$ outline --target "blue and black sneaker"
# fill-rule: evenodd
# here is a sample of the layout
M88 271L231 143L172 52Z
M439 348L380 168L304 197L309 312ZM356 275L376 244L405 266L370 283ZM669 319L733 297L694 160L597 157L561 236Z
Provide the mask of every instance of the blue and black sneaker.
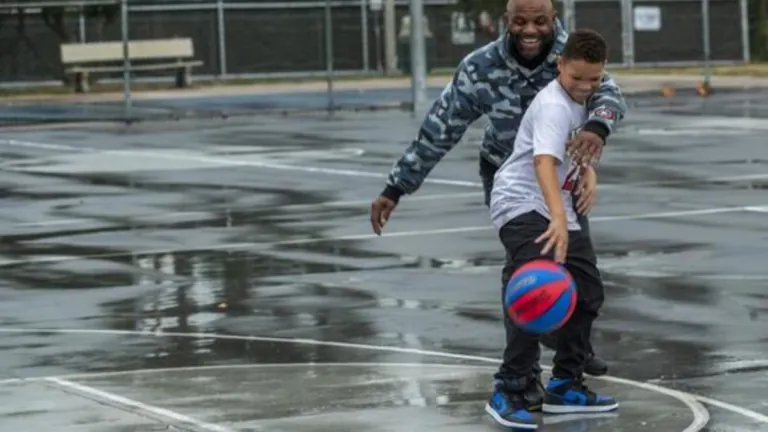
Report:
M619 405L617 401L610 397L596 394L588 389L584 383L583 378L573 379L561 379L551 378L547 386L542 411L548 414L596 413L601 412L609 412L617 409Z
M511 392L497 388L486 405L485 410L497 423L505 427L530 430L535 430L538 426L535 418L526 407L526 403L523 392Z

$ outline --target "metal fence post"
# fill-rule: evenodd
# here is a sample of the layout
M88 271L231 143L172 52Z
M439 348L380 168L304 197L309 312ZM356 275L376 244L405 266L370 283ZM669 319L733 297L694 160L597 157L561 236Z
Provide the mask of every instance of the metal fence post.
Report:
M131 86L130 82L131 78L131 66L129 50L129 45L128 0L121 0L121 33L122 37L124 68L123 72L124 112L126 120L130 117L131 105Z
M410 40L411 72L413 103L413 109L414 115L418 113L427 105L426 77L426 48L424 18L424 9L422 0L410 0L411 31Z
M742 40L743 56L743 61L748 64L751 60L749 29L749 17L748 0L740 0L741 36Z
M78 11L78 38L80 43L86 43L86 21L84 11L84 7L80 7Z
M332 15L332 9L331 0L325 0L325 41L326 63L327 92L328 104L328 110L332 113L334 108L333 91L333 38Z
M568 32L572 32L576 29L575 4L574 0L563 0L563 13L565 22L564 24Z
M368 24L368 2L365 0L360 0L361 16L361 30L362 42L363 70L368 72L370 68L369 61L369 46L368 31L369 33Z
M702 30L703 47L704 57L704 85L709 85L710 82L711 70L710 35L709 0L701 0Z
M396 19L395 0L384 0L384 11L383 15L384 21L384 32L385 64L385 69L387 74L396 74L398 66L397 61L397 30Z
M622 13L622 38L623 62L626 67L634 67L635 60L634 57L635 52L634 41L634 23L633 0L620 0Z
M225 80L227 74L226 33L224 10L225 12L224 4L224 0L217 0L217 25L218 47L219 58L220 68L219 66L220 79Z

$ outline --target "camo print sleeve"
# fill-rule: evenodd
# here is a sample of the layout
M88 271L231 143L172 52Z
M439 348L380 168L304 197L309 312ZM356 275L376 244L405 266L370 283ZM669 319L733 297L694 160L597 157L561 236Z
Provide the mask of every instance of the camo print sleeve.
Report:
M475 63L466 58L458 67L451 82L444 88L441 94L431 107L420 127L417 137L406 150L402 156L394 165L388 177L387 187L382 194L396 201L403 194L411 194L419 188L428 174L443 157L459 142L470 125L483 114L479 96L478 69Z
M614 79L607 73L605 73L599 89L592 97L587 104L590 114L587 123L596 123L604 127L606 136L614 132L619 123L624 118L627 109L624 97Z

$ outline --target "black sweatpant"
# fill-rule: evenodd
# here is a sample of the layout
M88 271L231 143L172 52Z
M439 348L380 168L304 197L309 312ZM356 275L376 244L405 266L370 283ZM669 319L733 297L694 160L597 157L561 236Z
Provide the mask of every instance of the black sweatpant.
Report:
M569 242L565 266L572 276L577 287L577 303L573 315L557 333L557 343L554 361L553 376L560 378L578 377L582 375L591 349L590 342L592 323L597 316L604 300L604 290L600 274L596 266L596 257L590 241L581 231L570 231ZM547 230L550 221L536 212L529 212L514 219L505 225L499 232L499 237L507 253L511 266L509 275L524 264L534 259L542 258L541 251L543 245L534 243L535 239ZM505 315L505 326L507 330L507 345L505 349L503 363L498 372L496 378L517 387L514 383L522 377L530 377L533 373L539 357L539 335L526 333L517 327ZM553 259L552 251L546 258Z

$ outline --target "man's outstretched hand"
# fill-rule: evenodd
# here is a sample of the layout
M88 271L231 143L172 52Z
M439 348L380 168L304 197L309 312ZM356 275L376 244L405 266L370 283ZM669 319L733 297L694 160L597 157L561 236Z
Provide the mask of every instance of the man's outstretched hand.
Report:
M588 166L586 165L596 166L601 156L605 141L596 133L589 131L581 131L569 141L566 146L566 153L573 158L574 162L581 166Z
M378 196L372 203L370 217L372 229L377 235L381 235L382 230L396 206L396 202L384 196Z

